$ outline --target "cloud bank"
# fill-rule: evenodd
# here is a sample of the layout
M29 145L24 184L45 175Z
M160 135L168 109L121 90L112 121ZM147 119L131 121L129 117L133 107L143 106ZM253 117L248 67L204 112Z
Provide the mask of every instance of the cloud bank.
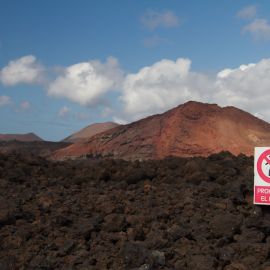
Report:
M190 100L195 100L205 102L216 103L222 106L232 105L243 109L270 121L270 109L269 105L270 95L269 89L270 81L270 59L263 59L259 62L242 65L236 68L227 68L219 71L211 76L202 72L192 71L192 61L187 58L179 58L175 60L163 59L149 66L144 67L133 73L125 73L120 67L117 58L110 57L104 62L97 60L79 63L63 68L63 73L57 76L45 87L49 96L68 99L82 106L101 106L101 116L109 117L123 123L135 120L150 115L163 112L173 107ZM11 62L1 70L1 82L8 86L14 85L20 82L30 84L37 81L40 77L38 72L33 77L33 63L38 63L35 57L26 56ZM2 81L6 71L18 67L25 67L22 74L15 72L17 79ZM7 96L0 96L0 106L8 105L11 99ZM69 112L69 107L62 107L59 112L58 117L65 117ZM21 109L27 110L31 104L26 102L21 104ZM26 74L26 69L30 74ZM112 102L112 92L114 97Z
M262 116L266 120L270 120L270 109L268 104L270 99L269 84L270 86L270 59L263 59L257 63L253 63L246 65L242 65L234 69L226 69L222 70L212 77L202 73L195 72L191 70L191 60L179 58L175 61L164 59L148 67L143 68L136 73L127 75L123 85L123 90L120 99L123 105L122 119L133 120L149 115L162 112L187 101L194 100L205 102L216 103L223 106L228 106L232 105Z

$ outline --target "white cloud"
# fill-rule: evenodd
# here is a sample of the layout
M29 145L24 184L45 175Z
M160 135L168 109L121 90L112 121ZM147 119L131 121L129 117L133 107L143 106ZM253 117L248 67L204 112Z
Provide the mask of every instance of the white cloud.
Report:
M38 63L36 57L32 55L28 55L15 60L10 61L7 66L4 67L0 72L0 82L5 85L8 86L13 86L22 83L28 84L32 84L41 83L44 79L44 69L42 65Z
M191 69L191 61L188 59L178 59L175 61L165 59L156 63L151 66L142 68L138 73L128 75L123 85L123 91L120 99L123 104L123 112L118 114L115 119L120 119L120 121L131 121L153 114L160 113L189 100L195 100L205 102L216 103L222 106L235 106L255 114L263 116L264 119L270 121L270 110L269 106L270 94L269 90L270 80L270 59L264 59L258 62L240 66L234 69L226 69L222 70L212 77L202 73L193 72Z
M0 107L8 105L12 102L11 101L10 97L6 96L2 95L4 96L0 96Z
M70 112L70 108L66 106L64 106L61 108L60 109L58 113L58 117L62 118L66 118Z
M28 101L24 101L20 103L20 109L23 111L29 110L31 106L31 105Z
M64 97L72 101L81 104L79 105L89 106L97 104L104 95L106 93L111 90L116 90L114 89L120 88L123 77L123 73L119 67L118 60L110 56L105 63L102 63L98 60L80 63L65 68L63 75L62 75L57 78L49 85L48 92L49 95L55 97Z
M133 118L136 119L147 115L161 112L189 100L196 100L201 99L201 92L205 91L205 88L210 90L211 84L208 77L203 74L195 73L190 71L191 60L187 59L182 59L180 58L175 61L164 59L156 63L151 66L142 68L137 74L129 74L126 78L123 85L123 92L120 98L124 105L124 114Z
M264 115L266 119L270 120L270 113L269 106L270 94L269 90L270 80L270 59L264 59L259 62L255 64L243 65L236 69L232 69L224 75L224 71L218 72L215 83L216 93L214 93L213 97L215 101L222 105L233 105L244 109L251 112L256 113L259 115ZM222 74L223 72L223 76L219 76Z
M143 26L150 30L153 30L159 27L163 27L167 28L174 27L178 26L179 22L179 20L177 16L171 11L169 11L159 12L151 10L148 10L141 18L141 22Z
M238 70L243 71L244 71L256 65L252 63L251 64L245 65L240 65L239 68L235 69L228 69L228 68L221 71L217 74L217 77L221 79L228 77L229 77L229 75Z
M254 39L259 40L269 40L270 38L270 26L269 22L265 19L254 19L250 24L246 25L243 29L243 33L250 33L253 37Z
M242 19L251 19L255 17L256 17L257 11L257 7L254 5L250 5L248 6L247 6L243 8L237 13L237 17L241 18Z

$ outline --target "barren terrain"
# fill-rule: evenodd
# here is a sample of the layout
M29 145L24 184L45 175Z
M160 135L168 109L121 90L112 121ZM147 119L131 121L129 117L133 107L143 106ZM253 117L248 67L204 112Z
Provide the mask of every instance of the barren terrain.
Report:
M117 160L95 160L52 162L34 156L26 158L20 154L0 156L0 269L141 269L188 269L209 270L214 269L239 270L270 269L270 209L262 206L254 206L252 202L253 176L253 159L242 155L235 157L228 153L223 153L204 158L170 158L162 160L138 162L132 162Z

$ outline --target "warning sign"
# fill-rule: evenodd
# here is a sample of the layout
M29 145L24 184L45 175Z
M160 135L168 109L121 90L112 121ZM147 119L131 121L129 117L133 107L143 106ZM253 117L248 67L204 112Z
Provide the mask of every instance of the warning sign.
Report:
M256 147L255 149L254 162L254 204L259 204L270 205L270 147Z

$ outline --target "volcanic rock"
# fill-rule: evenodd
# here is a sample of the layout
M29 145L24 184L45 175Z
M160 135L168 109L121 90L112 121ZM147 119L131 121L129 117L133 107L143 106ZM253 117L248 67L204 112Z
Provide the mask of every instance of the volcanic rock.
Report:
M242 153L249 156L253 154L254 146L264 146L270 144L270 124L263 121L248 113L234 107L226 107L222 108L215 104L207 104L196 102L188 102L162 114L154 115L130 124L120 126L96 135L83 142L74 144L68 147L55 152L52 158L59 159L85 157L98 157L119 158L128 160L157 159L161 159L168 156L179 156L183 157L198 156L206 156L223 151L228 151L236 155ZM217 169L216 175L220 174Z
M91 269L132 270L208 269L233 269L260 270L269 268L270 240L270 210L268 206L253 205L249 198L253 196L253 158L242 155L236 156L224 152L206 157L180 158L172 157L161 160L150 160L139 162L134 162L119 160L70 160L62 162L52 162L40 157L20 155L0 155L0 231L0 269ZM137 169L143 172L134 181L130 181L129 175ZM197 177L203 179L196 181L190 181L192 167L197 171ZM22 176L16 175L16 182L10 172L15 168L20 168ZM225 174L233 168L233 173ZM217 169L221 174L216 174Z

